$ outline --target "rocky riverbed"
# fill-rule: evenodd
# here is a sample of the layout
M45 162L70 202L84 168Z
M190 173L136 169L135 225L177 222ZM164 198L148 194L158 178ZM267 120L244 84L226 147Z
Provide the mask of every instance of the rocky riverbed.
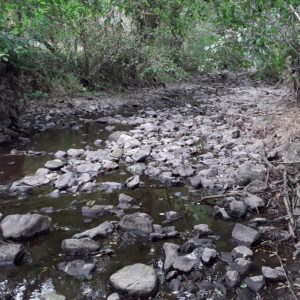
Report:
M277 122L288 108L283 100L287 92L249 79L245 76L235 76L225 73L194 77L191 81L156 89L146 89L136 92L128 92L120 96L97 96L69 101L46 102L42 105L30 104L24 117L24 130L16 134L16 143L1 148L0 160L1 200L0 204L2 240L0 247L0 294L3 299L133 299L139 298L174 299L296 299L300 280L299 265L297 254L297 219L298 203L293 201L292 216L287 216L282 197L287 197L292 186L283 185L286 177L281 177L282 168L276 167L282 163L296 162L299 155L297 139L287 139ZM297 172L293 169L283 169L289 178ZM292 229L288 225L292 218L295 222Z

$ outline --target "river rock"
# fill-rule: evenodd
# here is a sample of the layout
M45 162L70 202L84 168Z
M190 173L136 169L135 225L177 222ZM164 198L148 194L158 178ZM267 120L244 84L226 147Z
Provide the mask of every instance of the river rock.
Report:
M253 251L247 247L245 246L238 246L233 249L231 253L232 255L235 259L238 258L252 258L253 254Z
M62 151L61 150L57 151L54 155L56 158L61 159L63 158L68 154L64 151Z
M107 298L107 300L121 300L121 299L118 293L114 293L110 294Z
M1 244L0 247L0 264L4 264L11 263L18 264L22 259L24 255L25 254L23 245L19 244L7 243L9 244Z
M263 199L255 195L253 195L249 194L248 196L243 199L243 200L245 204L249 210L256 210L264 207L265 205L265 203Z
M244 281L244 282L248 287L249 288L255 292L259 292L265 285L265 280L263 276L261 275L257 276L255 276L247 277Z
M46 293L48 294L44 294L41 296L41 300L65 300L66 298L65 296L59 295L55 293Z
M100 250L100 246L99 243L93 240L86 238L82 238L84 239L66 239L62 241L61 247L66 255L79 256L92 254Z
M113 222L106 221L94 228L86 230L87 231L73 235L73 238L82 238L87 237L91 239L92 239L96 237L106 237L110 234L115 230L115 223Z
M238 170L236 176L238 184L244 186L250 183L251 181L256 180L264 180L265 169L263 167L259 166L253 167L254 166L241 165Z
M62 190L72 186L75 182L75 180L74 176L72 172L67 172L58 177L58 178L55 183L55 187L59 190Z
M4 218L1 222L0 226L2 230L4 238L16 240L24 239L28 239L38 234L49 230L51 218L37 214L27 214L23 215L19 214L9 215Z
M208 225L206 224L198 224L194 226L194 230L200 235L198 236L206 236L211 234L212 232Z
M153 223L152 218L148 215L144 213L133 213L135 214L124 215L120 221L119 226L121 230L126 231L132 232L138 234L147 235L153 232Z
M110 205L94 205L91 207L87 206L83 206L81 209L82 215L88 217L93 217L102 216L106 215L113 214L112 211L114 208L114 206Z
M136 152L130 157L134 160L134 161L138 163L139 162L145 162L150 153L150 151L140 150Z
M201 258L203 263L207 265L209 265L211 264L217 259L218 255L217 251L214 249L212 249L207 247L203 250Z
M109 281L110 284L116 291L127 294L130 296L139 297L146 297L155 296L158 290L158 278L156 274L155 270L152 266L148 266L143 264L137 263L123 268L110 276Z
M179 255L178 252L180 247L178 245L171 243L164 243L163 248L165 257L164 264L164 268L165 272L169 271L173 264L175 258Z
M48 184L50 181L49 179L44 176L37 175L34 175L30 176L25 176L22 180L21 178L21 183L23 183L29 186L36 187L37 187Z
M242 258L238 258L231 264L230 265L230 269L236 271L242 276L248 273L252 265L252 262L250 260Z
M132 205L138 205L138 202L133 198L132 197L122 193L120 194L119 195L119 199L118 197L119 203L123 204Z
M57 170L61 169L64 165L64 161L63 163L60 159L56 159L48 161L45 163L45 167L49 169L50 170Z
M286 281L286 278L284 269L281 267L272 268L264 266L262 268L262 273L266 280L271 282L275 282Z
M176 168L176 172L179 176L184 177L190 177L194 175L194 169L189 165L181 165Z
M108 136L107 140L113 142L117 142L121 135L124 135L122 134L126 135L128 133L125 131L116 131L114 132Z
M173 268L181 272L187 273L191 271L193 269L197 262L195 258L188 255L184 255L186 256L176 256L174 259L173 264Z
M240 276L238 272L233 270L228 270L225 275L225 281L227 286L231 288L233 288L237 286L240 282Z
M245 190L251 194L255 194L263 192L267 190L268 189L268 185L263 181L259 180L254 180L245 187Z
M97 173L101 168L101 164L99 163L87 163L79 165L78 165L76 169L77 169L77 172L82 173Z
M192 187L197 189L202 187L202 185L201 181L202 177L200 176L193 176L195 177L190 177L189 179L192 186Z
M140 181L140 177L137 175L135 175L131 177L126 180L126 184L128 188L132 189L135 188L139 185Z
M142 175L146 169L146 165L143 163L138 163L127 167L127 170L131 173L135 175Z
M238 243L241 245L250 246L259 241L260 235L258 231L247 226L237 223L234 227L232 234L232 238Z
M72 276L76 277L80 279L88 278L92 277L90 275L95 268L95 264L93 263L87 263L83 260L79 259L69 262L64 262L59 264L59 269Z
M247 208L245 204L241 201L233 200L235 201L231 201L228 206L229 210L229 213L231 217L236 218L240 218L244 217L247 213Z
M84 150L82 149L70 149L67 151L67 155L73 157L78 157L84 154Z
M226 221L230 220L231 219L227 212L224 208L218 206L214 206L214 217L216 218L220 218Z

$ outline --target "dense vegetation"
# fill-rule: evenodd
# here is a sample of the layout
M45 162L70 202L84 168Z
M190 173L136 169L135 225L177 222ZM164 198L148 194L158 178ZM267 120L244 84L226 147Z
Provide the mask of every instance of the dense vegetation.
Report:
M171 0L8 0L0 2L0 64L30 76L34 90L38 93L54 93L58 94L84 92L94 89L100 89L115 85L125 86L139 84L146 84L183 78L190 72L196 70L205 72L217 69L231 69L252 68L258 75L281 79L285 70L297 66L300 48L300 36L299 1L295 0Z

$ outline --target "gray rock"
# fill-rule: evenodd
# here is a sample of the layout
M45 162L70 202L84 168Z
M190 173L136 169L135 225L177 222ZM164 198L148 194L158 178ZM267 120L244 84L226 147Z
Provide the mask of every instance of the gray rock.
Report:
M113 214L112 211L114 208L114 206L110 205L94 205L91 207L87 206L83 206L81 209L82 215L88 217L93 217L102 216L106 215Z
M192 167L189 165L181 165L176 168L176 174L177 172L179 176L184 177L190 177L194 175L194 171Z
M67 155L73 157L78 157L84 154L84 150L82 149L70 149L67 151Z
M48 294L44 294L41 296L41 300L65 300L66 298L65 296L59 295L55 293L46 293Z
M181 218L183 216L178 212L172 211L168 211L164 213L166 220L170 221L173 220L177 220Z
M196 233L199 233L199 236L206 236L211 234L212 232L208 225L206 224L198 224L194 226L194 230L198 232Z
M286 281L286 278L284 269L282 267L278 267L274 268L275 269L269 267L263 266L262 269L262 273L266 280L271 282L275 282Z
M194 267L195 266L197 261L196 260L194 257L191 257L187 255L183 256L177 256L174 258L173 267L176 270L186 273L190 272Z
M182 283L181 282L178 278L175 278L171 280L169 284L170 289L175 292L181 291L180 290L182 286Z
M78 165L76 169L77 169L77 172L82 173L97 173L101 168L101 164L99 163L87 163L79 165Z
M140 181L140 177L137 175L135 175L131 177L126 180L126 184L128 188L132 189L135 188L139 185Z
M57 170L61 169L64 165L64 161L63 163L60 159L56 159L48 161L45 163L45 167L49 169L50 170Z
M117 291L119 292L128 294L130 296L140 297L144 297L155 296L158 290L158 278L156 274L155 270L152 266L148 266L143 264L138 263L133 265L127 266L118 271L109 277L109 281L110 285Z
M79 256L81 256L93 254L99 251L100 247L99 243L95 241L90 239L85 238L83 239L66 239L62 241L61 247L66 255Z
M72 186L75 182L75 180L74 176L72 172L68 172L63 174L59 177L58 178L55 183L55 186L58 190L62 190Z
M259 180L263 181L264 179L265 170L264 168L260 166L254 167L252 165L252 167L245 165L241 165L238 170L236 176L238 184L244 186L255 180Z
M123 187L121 183L115 182L102 182L100 185L100 189L109 192L116 190L119 190L123 188L121 187Z
M138 234L147 235L153 232L153 222L150 216L144 213L133 213L135 214L124 215L120 221L119 226L121 230L126 231L132 232Z
M150 151L149 151L140 150L136 152L132 155L132 159L136 162L145 162L148 157L150 153Z
M231 253L234 258L252 258L253 256L253 251L247 247L245 246L238 246L233 249Z
M245 190L251 194L255 194L263 192L267 190L268 189L268 185L263 181L259 180L254 180L245 187Z
M247 213L247 208L245 204L241 201L233 200L235 201L230 202L229 205L229 213L231 217L236 218L240 218L244 217Z
M245 204L249 210L256 210L264 207L265 205L265 203L263 199L255 195L253 195L249 194L248 196L243 199L243 200Z
M220 218L226 221L230 220L231 219L229 215L228 214L225 209L217 206L214 206L214 217L216 218Z
M179 246L175 244L171 243L164 243L163 248L165 257L164 264L164 268L165 272L169 271L173 264L174 260L178 255Z
M107 300L121 300L121 299L118 293L113 293L107 297Z
M83 260L78 259L80 260L75 260L67 263L65 262L59 264L59 269L70 275L80 279L88 278L92 277L90 275L95 268L95 264L93 263L87 263Z
M207 247L203 250L201 258L204 264L209 265L211 264L217 259L218 255L217 251L215 249L207 248Z
M240 276L238 272L233 270L230 270L226 272L225 277L225 281L227 286L231 288L233 288L237 286L240 282Z
M138 203L135 199L125 194L121 193L120 195L119 193L119 203L123 203L131 205L137 205Z
M146 169L146 165L143 163L138 163L130 166L128 166L127 170L131 173L135 175L142 175Z
M121 135L126 134L124 135L129 134L125 131L116 131L114 132L108 136L107 140L113 142L117 142Z
M230 269L238 272L241 276L246 275L249 271L252 265L252 262L250 260L242 258L238 258L231 264L230 265Z
M23 245L19 244L15 244L9 243L7 244L1 244L0 247L0 264L4 264L11 263L18 264L22 259L24 255L25 254Z
M244 281L244 282L248 287L249 288L255 292L259 292L265 285L265 280L263 276L261 275L257 276L255 276L247 277Z
M232 234L232 237L237 243L241 245L250 246L258 242L258 241L260 237L260 233L256 230L244 225L237 223L234 227Z
M235 139L239 138L240 136L240 130L237 129L233 131L232 134L232 138Z
M51 218L37 214L26 214L24 215L16 214L14 215L9 215L4 218L1 222L0 226L2 230L4 238L11 239L15 240L28 239L36 235L46 231L50 229L50 224Z
M57 151L54 155L55 157L59 159L63 158L68 154L64 151L58 150L60 151Z
M106 237L110 234L115 230L115 226L113 222L106 221L96 227L74 235L73 238L82 238L87 237L91 239L95 238L96 237Z
M50 180L44 176L37 175L33 175L31 176L25 176L22 180L21 178L21 183L23 183L29 186L36 187L38 187L50 183Z
M119 165L117 163L110 160L104 160L103 163L102 167L105 171L106 170L110 171L115 170L119 168Z
M192 187L198 189L196 188L201 188L202 186L201 179L203 178L200 176L193 176L195 177L190 177L189 179L192 186Z

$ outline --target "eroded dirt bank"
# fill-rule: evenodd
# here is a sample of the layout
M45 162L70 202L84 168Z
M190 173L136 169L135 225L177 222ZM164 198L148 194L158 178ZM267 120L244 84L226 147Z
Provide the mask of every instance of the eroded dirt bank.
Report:
M145 89L114 96L96 96L88 98L29 103L24 119L23 133L16 144L1 149L1 187L3 219L1 225L4 242L15 242L0 247L3 262L11 262L10 267L0 270L1 296L17 299L38 299L48 293L56 293L67 299L123 299L151 296L160 299L296 299L300 280L297 241L298 236L297 221L299 211L297 198L299 153L297 108L287 100L288 91L253 81L244 75L222 74L196 76L189 81L155 89Z

